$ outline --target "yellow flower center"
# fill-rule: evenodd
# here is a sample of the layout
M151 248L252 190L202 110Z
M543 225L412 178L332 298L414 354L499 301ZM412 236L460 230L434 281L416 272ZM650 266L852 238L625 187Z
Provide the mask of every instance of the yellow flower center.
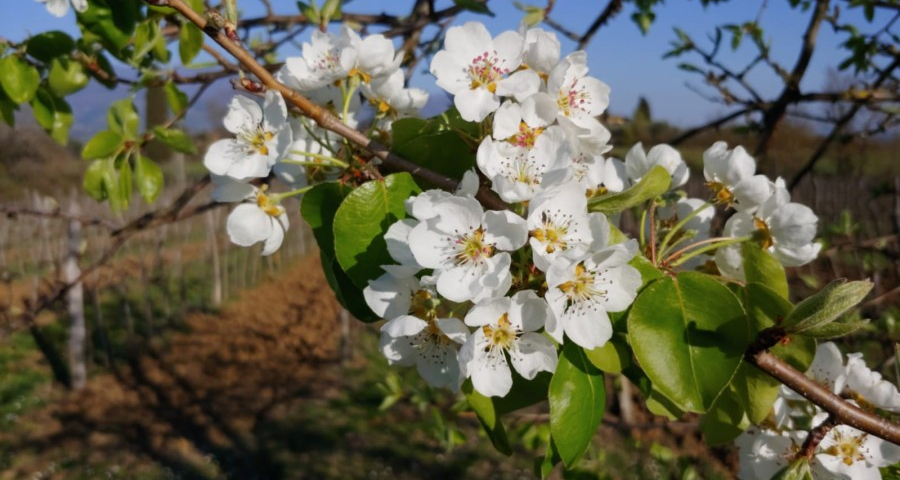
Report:
M256 202L259 208L263 210L267 214L274 217L277 217L286 212L285 209L277 203L277 200L274 200L264 192L268 189L268 185L263 185L257 193Z
M732 205L735 201L733 193L722 183L709 181L705 184L713 193L717 203L724 205Z
M563 225L556 225L547 215L545 211L542 215L542 223L541 227L530 232L532 236L541 243L546 245L546 253L550 254L558 250L566 250L568 246L567 242L565 238L568 231L567 226Z
M774 245L774 240L771 234L769 227L765 221L757 217L754 217L754 225L757 230L756 234L760 245L763 250L768 249Z
M488 325L483 326L483 332L491 348L496 348L509 349L518 335L517 331L512 325L508 317L508 313L504 313L498 320L496 328Z
M502 75L509 73L509 69L501 69L495 52L491 53L486 51L473 59L467 71L471 79L470 89L474 90L481 87L485 88L492 93L496 93L496 83L501 79Z
M850 466L856 461L864 461L865 457L861 450L866 438L868 434L864 433L858 436L846 435L837 430L834 434L835 444L828 448L825 452L826 453L840 458L845 465Z
M519 129L518 133L508 138L507 142L520 147L531 148L534 146L536 140L544 130L544 128L536 127L538 128L530 128L524 121L520 121Z
M493 245L485 242L484 237L484 230L479 228L467 236L462 237L457 240L458 248L456 256L456 260L458 264L463 264L471 262L476 262L491 257L494 251Z

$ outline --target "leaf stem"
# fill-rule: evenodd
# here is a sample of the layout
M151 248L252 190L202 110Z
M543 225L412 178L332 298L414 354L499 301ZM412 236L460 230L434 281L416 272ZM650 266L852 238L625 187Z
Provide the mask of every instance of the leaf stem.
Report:
M712 206L714 202L710 201L707 201L682 219L672 227L671 227L659 246L659 256L664 256L669 246L669 243L678 232L691 220L704 210ZM671 247L675 247L674 243Z

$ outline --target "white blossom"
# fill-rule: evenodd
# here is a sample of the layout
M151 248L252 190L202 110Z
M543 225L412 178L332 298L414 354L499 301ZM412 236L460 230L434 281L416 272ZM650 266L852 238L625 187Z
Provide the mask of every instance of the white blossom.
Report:
M476 156L476 161L479 168L492 182L492 188L504 201L516 203L530 200L543 189L544 174L558 169L565 168L568 164L568 144L564 133L558 126L553 126L537 133L534 139L514 144L507 141L493 141L490 137L486 137L479 146Z
M301 90L306 91L320 88L347 77L357 63L358 51L353 46L355 34L347 26L343 26L338 35L315 30L312 35L310 42L304 42L302 49L303 53L302 57L288 57L285 62L285 68L293 78L293 82Z
M756 162L740 145L729 151L725 142L720 141L715 143L703 153L704 175L708 186L719 203L732 206L739 211L752 212L770 196L773 190L772 184L765 175L755 175L756 167Z
M861 353L848 354L846 370L847 387L852 393L853 398L859 403L868 406L872 406L896 413L900 413L900 393L895 385L883 379L880 373L870 370L865 363Z
M511 261L509 251L518 249L525 243L527 236L525 220L509 211L484 211L478 201L471 197L452 196L441 198L432 204L433 216L422 221L412 229L409 235L409 244L416 261L425 268L435 269L437 291L442 296L455 302L474 301L504 295L511 285L510 265Z
M482 23L469 22L461 26L451 27L445 36L444 49L435 53L429 69L436 78L436 84L454 96L454 103L464 120L479 122L500 107L500 96L512 96L521 101L537 92L540 86L540 77L532 70L517 70L522 62L524 38L516 31L507 31L493 38Z
M558 342L563 343L563 334L576 344L586 349L591 349L604 345L612 335L612 325L607 313L624 311L633 301L641 284L641 275L635 268L627 264L637 252L637 241L631 240L625 243L610 246L596 250L587 258L576 260L560 257L555 258L546 274L548 287L545 297L555 315L547 325L545 330Z
M739 449L740 465L738 476L741 480L769 480L780 470L788 465L802 445L808 432L803 431L791 432L778 432L764 429L750 428L741 434L735 441L736 445Z
M610 88L601 81L587 75L589 70L587 66L586 53L582 51L576 51L569 55L553 68L547 80L547 92L556 103L558 108L558 116L567 118L577 125L588 128L593 124L598 123L596 117L605 111L609 103Z
M882 478L878 468L892 465L900 460L900 446L893 444L873 435L865 433L847 425L837 425L831 429L817 447L814 461L811 465L813 477L817 479L838 478L853 480L878 480Z
M228 217L226 227L230 240L236 245L248 247L260 242L264 243L262 255L271 255L279 249L283 241L285 233L289 227L289 220L284 207L278 204L278 200L266 194L267 186L259 188L249 184L237 182L219 183L212 197L217 201L224 202L244 201L235 207Z
M424 319L411 315L402 315L385 323L381 329L380 345L382 352L392 365L409 366L416 365L419 374L431 385L437 387L449 386L453 391L458 388L460 379L458 353L458 347L465 342L470 330L457 318L432 318Z
M287 112L284 100L279 92L270 89L266 94L262 106L255 100L241 96L235 96L230 103L224 122L226 129L237 137L218 140L210 146L204 158L204 164L212 174L228 176L236 180L242 180L266 177L281 156L286 152L292 141L292 131L287 119Z
M88 4L87 0L61 0L36 0L44 4L48 12L57 17L64 17L68 11L70 3L77 12L84 12L88 9Z
M527 223L535 266L543 271L547 271L554 258L561 256L576 259L582 257L590 252L593 246L605 247L608 243L609 225L605 216L601 213L587 213L587 200L583 192L576 184L567 183L546 191L536 197L530 202Z
M463 377L472 377L474 389L486 396L505 396L512 387L513 379L506 356L508 354L514 368L525 379L532 379L541 371L554 372L557 362L556 349L553 342L536 331L543 327L546 320L552 315L546 302L530 290L516 292L512 298L506 297L493 298L476 304L466 315L465 324L478 329L467 340L460 353L460 361Z
M392 121L398 119L417 115L420 109L427 103L428 93L422 89L414 88L404 88L404 76L402 71L398 70L389 76L374 78L370 83L361 85L361 90L375 110L375 114L378 119L384 121L379 125L385 129L389 129Z
M638 142L627 152L625 160L626 173L633 183L638 182L656 166L662 166L672 177L670 190L686 184L690 173L679 152L670 146L665 144L656 145L645 153L642 143Z

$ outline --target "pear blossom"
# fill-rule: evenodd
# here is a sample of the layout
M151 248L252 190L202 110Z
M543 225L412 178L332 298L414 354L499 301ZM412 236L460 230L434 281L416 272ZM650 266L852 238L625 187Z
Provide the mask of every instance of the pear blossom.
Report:
M526 148L533 146L539 136L555 119L555 105L548 97L535 95L528 98L520 104L516 102L504 102L495 113L493 120L492 137L496 140L503 140L515 146Z
M280 93L270 89L266 94L262 106L255 100L241 96L235 96L230 103L224 122L226 129L237 137L218 140L210 146L204 158L204 164L211 173L218 175L225 175L237 180L243 180L266 177L279 158L284 154L292 141L292 131L287 119L286 105Z
M738 211L752 212L771 195L773 188L768 178L764 175L755 175L756 167L756 162L740 145L731 150L727 150L727 143L720 141L715 143L703 153L704 171L707 186L713 193L716 200L720 203L734 207Z
M533 70L538 73L539 77L546 81L554 67L559 63L561 52L561 45L555 33L538 28L530 28L525 31L524 37L523 66Z
M807 435L806 431L779 432L765 429L750 428L737 437L735 443L739 450L740 464L738 476L741 480L769 480L780 470L787 466L800 449Z
M511 389L513 381L506 353L517 372L525 379L532 379L541 371L553 372L557 364L556 346L550 340L536 331L543 327L546 319L552 315L546 302L529 289L517 293L512 297L499 297L480 302L470 309L465 318L466 325L477 328L474 334L470 335L460 353L460 365L463 377L472 377L474 389L486 396L505 396Z
M458 186L456 191L452 193L437 189L428 190L416 196L409 199L405 202L406 211L410 215L421 221L437 216L439 211L436 207L441 202L447 199L455 196L462 197L474 197L477 193L479 186L479 181L477 173L472 169L463 174L463 177Z
M424 90L416 88L404 88L404 76L402 71L398 70L389 76L375 78L370 83L361 85L361 91L375 109L377 118L385 120L382 128L389 128L392 121L401 118L417 115L419 111L427 102L429 95Z
M848 354L846 370L846 379L847 387L851 392L852 397L863 406L872 406L896 413L900 413L900 393L895 385L883 379L880 373L870 370L866 365L860 353Z
M608 243L609 225L605 216L601 213L587 213L587 200L580 188L570 182L546 191L536 197L530 202L527 223L535 266L542 271L547 271L554 258L561 256L576 258L586 255L595 244L604 246Z
M44 4L48 12L57 17L63 17L68 11L70 2L75 10L80 13L86 11L88 7L88 0L64 0L36 0Z
M670 189L674 189L687 183L690 173L679 152L670 146L665 144L656 145L645 153L642 143L638 142L626 154L625 163L627 176L635 184L655 166L662 166L672 177Z
M590 128L590 124L599 123L595 118L604 112L608 106L610 89L606 84L595 78L587 76L589 70L587 66L586 53L582 51L577 51L572 53L554 67L547 80L547 92L557 105L559 117L568 119L579 126Z
M467 338L469 331L463 322L455 318L430 318L424 319L411 315L402 315L387 322L381 327L380 349L391 365L409 366L416 365L418 373L431 385L435 387L447 386L454 390L458 389L460 378L458 348Z
M289 219L283 206L279 205L277 198L266 194L267 184L260 188L244 183L227 181L218 185L213 195L214 200L221 202L243 201L232 210L226 222L226 229L232 242L237 245L248 247L260 242L264 243L262 255L266 256L275 253L280 247L283 241L285 233L289 227Z
M512 96L521 102L538 91L541 81L533 70L519 70L522 60L524 38L516 31L507 31L493 38L482 23L469 22L461 26L451 27L445 36L444 49L435 53L429 69L436 78L436 84L454 96L454 103L464 120L479 122L500 106L500 96Z
M506 202L521 202L529 200L543 189L545 173L568 166L568 145L565 135L559 127L552 126L537 134L537 139L519 144L513 144L506 141L500 142L493 141L490 137L486 137L479 146L476 156L476 161L479 168L492 182L492 188Z
M414 303L422 303L431 296L429 292L423 288L420 280L414 276L415 270L394 269L397 266L388 265L381 267L387 271L376 279L369 281L367 286L363 290L364 299L372 312L384 319L394 319L403 315L412 314ZM416 307L422 308L422 304Z
M889 466L900 461L900 446L893 444L873 435L868 434L847 425L838 425L831 429L817 447L812 464L811 462L813 478L842 478L856 480L878 480L882 478L879 468Z
M347 26L342 26L341 35L347 35L349 47L356 52L355 58L356 62L348 72L348 76L356 76L361 79L363 84L369 84L375 79L390 76L398 72L403 58L403 52L396 52L392 41L380 34L367 35L364 39Z
M511 258L508 252L519 248L526 242L527 234L525 220L509 211L484 211L478 201L471 197L453 196L437 200L433 205L435 215L422 221L412 229L409 235L409 244L416 261L425 268L435 269L437 293L453 302L476 301L506 294L511 285Z
M745 212L738 212L727 221L723 230L723 236L741 237L753 234L761 247L767 250L784 266L801 266L817 257L822 245L814 242L818 219L809 207L801 204L790 202L790 195L784 187L777 183L771 196L752 214ZM722 273L730 277L740 280L744 279L743 264L739 246L730 245L717 250L715 257L716 263Z
M299 57L288 57L285 62L285 69L293 77L293 81L300 90L306 91L320 88L347 77L357 64L358 52L353 46L355 33L347 26L343 26L338 35L317 30L313 32L310 42L305 42L302 47L303 55Z
M632 239L625 243L609 246L596 250L588 257L576 260L560 257L555 258L546 274L548 289L545 297L555 315L547 323L546 330L557 342L562 343L564 337L587 350L603 346L612 336L612 325L607 313L624 311L634 300L641 283L641 275L635 268L627 264L637 252L638 246L636 241Z

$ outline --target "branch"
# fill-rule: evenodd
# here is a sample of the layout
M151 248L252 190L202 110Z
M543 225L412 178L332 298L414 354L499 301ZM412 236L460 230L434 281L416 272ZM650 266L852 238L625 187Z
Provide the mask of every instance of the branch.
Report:
M745 108L719 118L708 123L691 129L683 133L666 143L675 146L702 132L712 128L717 128L726 123L736 118L749 112L750 108Z
M258 78L265 87L278 91L287 102L295 106L306 116L314 121L322 128L337 134L381 160L383 165L389 170L404 171L443 189L452 191L459 185L455 179L450 178L415 164L389 151L387 147L368 138L365 134L346 125L327 110L314 103L298 92L281 83L245 49L239 44L228 38L225 33L209 25L206 20L198 14L182 0L142 0L151 5L167 6L176 10L199 27ZM499 210L507 208L506 204L500 200L486 189L481 189L477 198L488 208ZM453 6L443 11L453 10Z
M609 21L620 13L623 7L623 0L610 0L608 4L586 31L578 40L577 49L582 50L591 40L598 30L609 22Z
M783 384L832 415L838 423L844 424L900 445L900 425L889 421L875 414L865 411L843 399L804 374L795 369L765 349L756 351L751 347L744 359L757 367Z

